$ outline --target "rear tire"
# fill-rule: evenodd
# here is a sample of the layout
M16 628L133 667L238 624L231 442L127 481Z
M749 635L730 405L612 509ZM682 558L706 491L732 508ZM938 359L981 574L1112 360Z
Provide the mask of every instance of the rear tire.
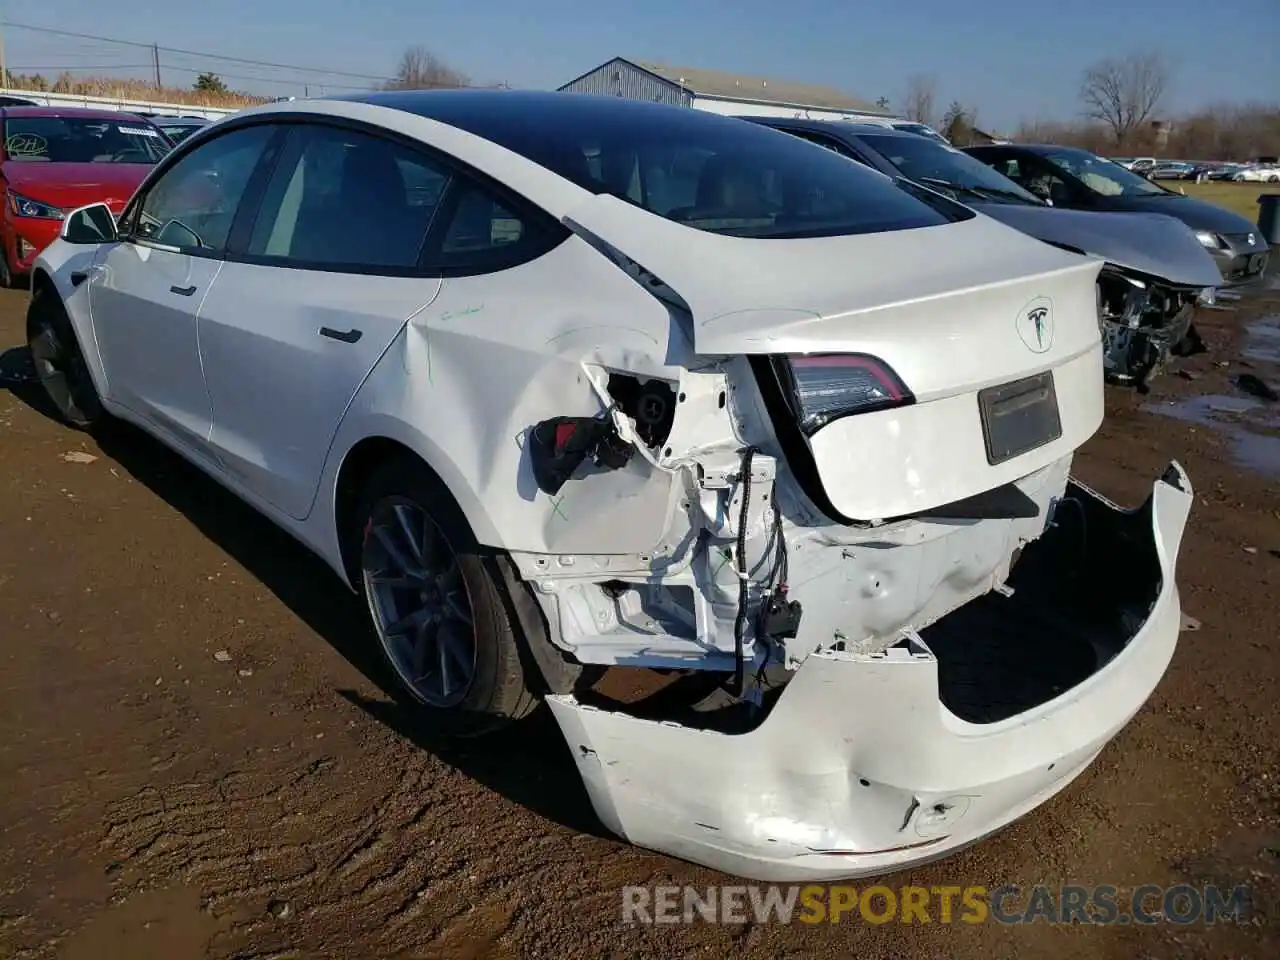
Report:
M527 680L519 631L509 615L503 586L490 559L483 556L459 508L441 482L420 462L407 458L390 461L374 472L360 498L350 542L356 552L360 590L368 606L380 656L403 694L441 734L455 738L486 734L533 711L538 701Z
M81 430L91 431L103 421L107 415L91 376L72 325L57 294L46 287L36 293L29 306L27 324L28 343L35 372L50 402L65 422Z

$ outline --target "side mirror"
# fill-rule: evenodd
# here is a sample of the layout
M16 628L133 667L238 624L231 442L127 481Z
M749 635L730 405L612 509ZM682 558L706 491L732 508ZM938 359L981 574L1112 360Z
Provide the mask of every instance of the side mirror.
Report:
M111 242L117 239L117 229L114 217L105 203L95 203L74 210L65 217L59 235L66 242L76 244L95 244Z

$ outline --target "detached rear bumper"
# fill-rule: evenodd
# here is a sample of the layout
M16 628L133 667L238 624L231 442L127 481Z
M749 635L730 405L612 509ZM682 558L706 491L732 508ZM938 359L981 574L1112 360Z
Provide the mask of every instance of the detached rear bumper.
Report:
M729 735L643 720L582 705L569 696L550 697L549 703L572 749L597 814L610 829L633 843L745 877L771 881L828 880L880 874L944 856L997 830L1049 798L1076 777L1143 705L1168 667L1180 630L1180 605L1174 578L1176 559L1192 500L1191 484L1179 466L1172 464L1142 508L1125 512L1074 483L1057 509L1056 529L1026 549L1015 573L1029 572L1011 601L992 594L968 605L906 644L869 658L836 652L816 653L804 662L762 723L748 733ZM1076 640L1099 657L1069 689L987 723L954 699L976 668L957 661L998 634L1014 637L1029 663L1056 656L1068 622ZM1072 580L1071 571L1109 570L1114 583L1078 581L1069 596L1054 579ZM933 635L947 655L930 650ZM1080 615L1080 596L1092 610Z

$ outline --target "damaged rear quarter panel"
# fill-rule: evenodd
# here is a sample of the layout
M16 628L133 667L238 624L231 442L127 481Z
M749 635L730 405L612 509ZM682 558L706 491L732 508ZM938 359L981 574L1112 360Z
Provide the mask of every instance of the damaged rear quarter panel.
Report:
M473 277L447 278L434 302L407 325L368 380L343 424L337 449L348 449L366 435L380 435L379 425L398 420L412 425L413 447L447 482L482 543L511 551L553 554L637 554L651 551L665 536L681 496L675 471L657 469L644 457L634 457L625 469L597 473L588 484L576 479L551 498L536 487L525 442L527 431L538 421L557 416L596 416L605 408L599 385L612 369L677 382L691 357L687 340L674 314L583 241L572 236L538 259L509 269Z

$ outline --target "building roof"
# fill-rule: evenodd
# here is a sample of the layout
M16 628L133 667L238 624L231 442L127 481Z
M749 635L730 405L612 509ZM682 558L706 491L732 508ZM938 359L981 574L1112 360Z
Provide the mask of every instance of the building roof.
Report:
M890 115L871 103L824 85L775 80L768 78L693 67L674 66L648 61L628 60L635 65L670 82L679 84L698 95L842 110L850 110L874 114Z

